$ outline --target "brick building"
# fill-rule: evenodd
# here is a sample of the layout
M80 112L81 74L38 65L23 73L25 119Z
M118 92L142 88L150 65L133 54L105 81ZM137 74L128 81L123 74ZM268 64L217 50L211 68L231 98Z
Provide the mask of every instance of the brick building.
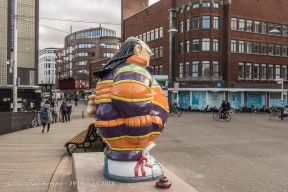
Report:
M74 32L65 37L65 47L56 51L56 88L60 89L62 96L67 95L73 95L77 94L79 99L81 100L85 98L85 92L90 93L90 85L89 76L90 72L89 69L90 61L99 60L106 58L111 58L118 50L120 45L119 40L116 36L116 31L108 29L101 27Z
M129 6L128 0L122 0L122 5L128 5L129 8L122 7L122 40L126 39L130 36L135 36L147 43L154 53L150 63L154 68L154 75L169 75L170 101L178 97L182 106L203 107L208 104L219 106L223 99L231 101L232 107L239 107L245 103L260 107L264 105L280 105L281 93L281 86L274 81L275 78L284 78L284 88L288 88L287 84L288 46L288 16L285 14L288 0L167 0L161 0L147 7L146 6L139 10L139 6ZM178 93L173 93L174 83L179 84ZM274 27L281 32L277 34L269 33ZM176 28L177 32L173 33L167 33L170 29ZM139 5L144 2L140 0L132 2ZM283 103L287 103L285 95Z

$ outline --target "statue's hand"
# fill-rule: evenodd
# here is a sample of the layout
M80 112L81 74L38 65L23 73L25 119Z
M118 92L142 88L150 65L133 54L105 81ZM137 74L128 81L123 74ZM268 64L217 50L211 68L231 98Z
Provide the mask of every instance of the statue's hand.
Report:
M87 115L91 118L95 118L96 109L94 101L95 99L95 95L91 95L87 98L89 99L88 104L88 106L86 110Z

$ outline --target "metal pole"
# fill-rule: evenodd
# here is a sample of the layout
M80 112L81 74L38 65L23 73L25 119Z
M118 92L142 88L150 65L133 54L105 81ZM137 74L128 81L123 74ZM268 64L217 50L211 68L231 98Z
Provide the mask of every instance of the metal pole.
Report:
M283 103L284 105L283 96L283 85L284 81L283 80L283 76L281 79L282 88L281 86L281 120L283 120Z
M13 70L13 112L17 112L17 83L16 85L17 79L17 45L18 41L17 30L17 21L18 13L17 0L15 0L14 3L14 53Z

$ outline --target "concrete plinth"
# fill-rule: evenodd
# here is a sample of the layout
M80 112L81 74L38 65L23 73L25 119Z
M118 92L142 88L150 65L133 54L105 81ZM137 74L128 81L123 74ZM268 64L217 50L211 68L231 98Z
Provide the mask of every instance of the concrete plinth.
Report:
M104 157L103 152L96 152L94 153L73 153L72 164L72 182L74 192L82 192L95 191L108 192L112 191L123 192L147 191L151 192L158 191L163 191L163 190L171 192L187 191L192 192L197 192L196 190L174 174L166 168L161 164L164 174L168 179L172 181L172 186L168 189L162 189L156 187L156 181L143 182L135 183L121 183L108 180L104 178L104 173L103 169L104 161Z

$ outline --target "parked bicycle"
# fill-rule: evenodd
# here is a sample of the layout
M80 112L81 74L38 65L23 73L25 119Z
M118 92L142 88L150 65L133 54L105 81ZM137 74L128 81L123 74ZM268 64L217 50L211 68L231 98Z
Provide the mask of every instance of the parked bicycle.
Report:
M220 118L220 113L222 113L218 110L217 112L213 112L213 118L217 121L220 119L222 119L226 121L227 122L228 122L232 119L231 118L230 114L226 111L223 113L222 114L222 118Z
M178 107L177 112L176 114L174 108L170 108L169 115L169 116L173 116L177 115L179 118L182 114L182 113L179 109Z
M41 119L38 111L38 114L36 110L35 111L35 116L31 123L32 125L32 127L41 126L42 124Z

